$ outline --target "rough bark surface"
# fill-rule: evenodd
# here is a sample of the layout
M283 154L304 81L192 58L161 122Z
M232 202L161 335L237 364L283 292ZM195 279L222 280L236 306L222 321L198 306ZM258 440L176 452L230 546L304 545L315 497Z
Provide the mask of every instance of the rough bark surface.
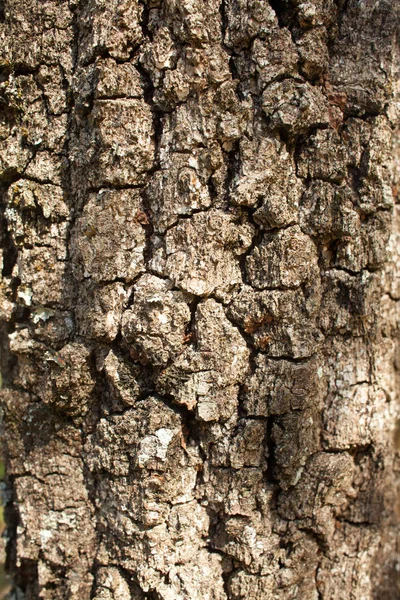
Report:
M1 0L0 5L0 166L3 279L1 285L3 416L7 471L6 498L8 566L16 583L12 598L123 600L365 600L400 599L396 474L400 471L396 389L399 385L400 220L398 138L399 96L398 3L387 0L142 0Z

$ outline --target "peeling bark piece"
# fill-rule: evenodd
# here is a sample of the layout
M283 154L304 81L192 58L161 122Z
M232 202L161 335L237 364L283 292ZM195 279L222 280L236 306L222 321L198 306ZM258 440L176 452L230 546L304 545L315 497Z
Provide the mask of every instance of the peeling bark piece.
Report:
M244 394L244 408L248 416L264 416L289 414L294 411L300 411L310 408L318 412L322 399L321 395L325 387L323 383L324 369L317 357L303 363L295 363L285 360L275 361L259 355L256 359L256 369L245 385Z
M316 284L314 289L307 295L299 291L255 291L249 286L244 286L240 292L234 296L228 310L229 315L251 339L255 347L273 357L291 356L295 358L304 358L315 353L321 341L321 336L317 327L317 321L320 298L320 286Z
M99 60L96 64L95 71L97 79L95 94L95 99L128 98L141 98L143 94L143 88L140 75L134 64L128 63L119 64L115 60L109 59Z
M310 528L318 535L322 536L325 541L331 540L335 532L335 518L343 514L354 494L352 484L354 469L354 462L348 454L331 454L320 452L311 457L303 473L297 486L281 494L279 500L279 513L299 519L303 526Z
M84 4L84 8L79 15L79 53L81 63L87 63L97 55L108 51L111 57L123 61L129 59L131 51L141 42L143 36L140 21L143 9L137 0L114 0L110 2L106 0L92 0Z
M296 177L294 162L284 146L272 138L262 138L256 142L243 138L240 143L239 169L233 181L232 190L232 198L235 203L245 206L257 207L254 213L254 219L261 227L266 229L285 226L297 222L297 208L302 189L301 181Z
M295 288L305 283L318 281L319 276L318 261L316 249L309 237L303 234L297 225L274 233L265 234L261 242L246 259L246 271L250 284L258 289L273 288Z
M55 409L75 417L81 417L89 410L91 401L91 394L94 388L95 382L92 376L90 366L90 352L84 345L77 343L69 343L58 352L54 353L48 352L44 357L46 369L41 388L38 392L46 404L51 404Z
M360 221L360 217L353 204L354 195L349 187L343 186L339 186L323 181L316 180L312 182L302 196L300 203L300 225L303 232L324 242L328 242L333 239L349 240L357 236L361 225Z
M343 180L346 174L346 170L348 159L346 146L337 132L329 128L324 130L319 130L310 136L302 148L297 165L298 171L298 175L304 178L319 179L339 183Z
M58 260L57 251L56 249L44 247L35 247L31 249L23 248L18 255L18 273L21 283L26 305L58 306L69 306L68 297L64 280L65 276L65 262ZM46 279L42 278L44 273L46 273Z
M250 245L253 229L250 224L240 225L235 224L230 216L222 211L211 210L204 213L195 214L190 220L182 220L174 227L168 231L165 237L164 247L158 251L151 262L151 266L156 272L169 277L179 288L188 293L200 296L207 296L214 293L219 297L224 298L228 292L236 287L242 280L240 268L237 257L244 253Z
M153 223L156 232L163 233L178 221L179 217L193 214L193 212L209 208L212 202L208 186L208 180L212 173L201 167L201 156L199 152L193 153L189 155L176 153L172 154L167 160L163 159L163 169L155 174L147 190L146 194L152 205ZM222 155L219 160L222 164Z
M352 332L356 336L368 333L373 335L376 323L378 306L378 284L377 275L365 271L359 274L352 275L340 270L330 270L322 280L324 292L321 308L321 328L327 334Z
M393 33L396 29L398 20L398 7L393 7L389 4L382 3L377 11L373 0L368 0L361 6L356 2L352 2L341 23L339 32L332 49L329 78L335 90L343 94L345 98L345 113L359 116L377 113L382 109L388 99L391 77L391 69L390 65L396 52ZM375 68L378 63L381 68Z
M246 344L238 331L227 319L222 306L215 301L210 299L199 305L196 312L195 323L195 347L190 347L181 354L172 366L163 371L158 381L158 389L164 393L173 394L176 402L185 405L191 410L196 409L197 418L204 421L214 421L220 418L226 419L231 416L237 401L237 384L241 382L247 369L249 354Z
M252 45L251 58L255 65L255 69L257 76L258 90L263 91L267 85L276 80L285 77L293 76L297 74L297 66L299 58L296 47L288 30L276 27L271 29L265 39L256 38Z
M3 64L9 62L25 69L34 69L42 64L61 64L66 72L70 72L72 65L72 54L70 46L70 39L72 35L73 19L68 3L62 0L58 2L33 0L28 6L23 0L13 0L12 4L6 6L3 12L4 22L2 18L0 37L1 59Z
M102 365L110 386L112 395L117 407L121 401L125 407L133 405L140 395L141 388L140 384L142 380L140 368L125 359L121 356L110 350L104 360Z
M122 324L122 335L125 342L130 348L131 354L137 355L138 359L144 364L150 364L156 366L165 365L172 360L183 351L184 347L187 326L190 320L190 312L188 304L189 298L179 291L171 291L172 284L164 280L151 275L143 275L133 288L134 300L131 308L124 313Z
M74 89L77 100L74 116L76 132L71 144L71 159L74 165L73 178L82 193L86 187L98 189L103 186L126 187L143 184L145 177L145 173L151 169L154 163L153 118L149 105L142 99L101 99L93 101L93 108L91 97L90 77L83 71L75 83Z
M259 0L228 0L225 4L227 27L224 40L228 47L241 48L248 47L252 39L258 36L262 37L270 32L272 26L277 26L277 19L274 10L268 5Z
M138 191L132 189L124 191L103 189L96 194L90 194L87 203L77 221L72 240L72 249L75 261L75 272L80 280L90 277L94 282L111 281L121 277L128 282L144 270L145 231L142 225L143 212Z
M273 128L285 130L289 136L293 136L308 132L309 128L329 124L329 118L327 102L323 94L317 87L313 87L308 84L300 84L291 79L286 79L282 82L273 83L266 88L263 94L263 109L266 115L270 118L270 122Z
M93 579L91 568L96 551L96 536L93 518L94 514L90 500L81 457L82 447L81 433L74 427L66 423L60 428L53 412L26 394L1 390L2 406L8 433L9 473L15 477L15 495L18 502L19 522L15 537L16 548L22 564L36 565L35 580L29 579L24 581L29 594L36 595L40 592L43 598L50 599L53 594L53 585L62 570L63 576L59 583L60 593L89 600ZM22 423L26 424L23 439L17 433L17 429ZM82 535L76 536L77 527Z
M76 318L78 333L89 339L108 341L109 342L115 339L119 331L123 311L129 299L130 290L125 289L124 285L118 282L100 287L88 282L84 282L81 287L78 299L78 305L76 309Z

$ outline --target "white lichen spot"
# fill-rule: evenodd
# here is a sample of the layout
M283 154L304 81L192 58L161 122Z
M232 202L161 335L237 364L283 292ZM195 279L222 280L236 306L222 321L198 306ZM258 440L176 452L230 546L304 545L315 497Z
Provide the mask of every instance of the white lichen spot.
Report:
M164 314L165 313L160 313L158 316L158 320L163 324L167 323L169 319L168 315Z
M164 428L160 428L162 429L157 430L156 435L159 441L159 445L157 449L157 457L165 461L168 448L171 441L174 436L175 432L172 430Z
M33 293L31 289L27 286L21 286L18 290L18 298L24 301L24 302L26 306L30 306L32 302L32 297Z
M148 462L156 458L162 461L166 460L168 448L171 441L175 434L174 430L164 428L160 428L154 435L149 435L143 438L143 439L140 443L140 448L138 456L138 463L140 467L146 467Z
M34 310L32 316L32 321L36 324L40 321L46 322L45 321L54 316L54 311L51 309L41 306L34 308Z
M50 539L53 537L53 533L52 531L47 529L44 529L40 531L40 535L41 545L43 547L45 547Z
M256 531L253 527L247 526L244 528L243 535L244 539L247 544L251 547L255 547L256 545L257 539L257 535Z

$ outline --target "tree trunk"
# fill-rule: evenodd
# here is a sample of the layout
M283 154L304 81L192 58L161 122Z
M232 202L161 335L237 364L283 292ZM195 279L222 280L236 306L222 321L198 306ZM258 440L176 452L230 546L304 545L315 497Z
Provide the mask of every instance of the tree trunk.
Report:
M221 0L1 0L0 7L1 192L3 280L1 286L3 411L6 469L7 561L14 580L13 599L178 600L378 600L400 598L396 477L399 466L400 431L396 393L399 383L400 221L395 202L400 178L396 129L399 113L398 3L387 0Z

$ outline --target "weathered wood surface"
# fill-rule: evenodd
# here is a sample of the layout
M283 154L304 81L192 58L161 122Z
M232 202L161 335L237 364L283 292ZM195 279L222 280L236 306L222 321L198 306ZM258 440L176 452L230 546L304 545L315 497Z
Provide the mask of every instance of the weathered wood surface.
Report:
M8 562L17 584L14 599L177 600L394 600L399 598L396 431L399 381L399 165L398 142L399 92L398 3L381 0L270 0L149 0L2 0L0 7L0 164L3 276L1 287L3 404L7 475Z

